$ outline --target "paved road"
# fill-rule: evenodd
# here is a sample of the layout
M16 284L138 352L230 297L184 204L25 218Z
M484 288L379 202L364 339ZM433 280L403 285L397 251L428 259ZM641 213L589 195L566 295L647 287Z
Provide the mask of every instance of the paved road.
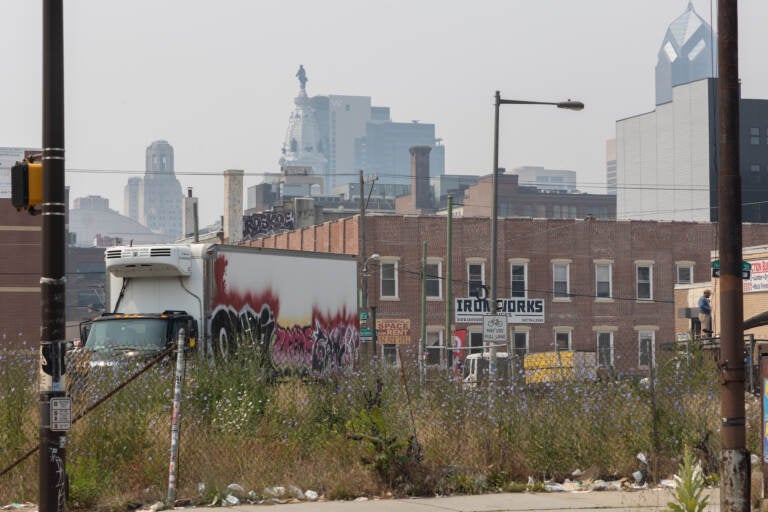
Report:
M273 508L276 512L383 512L387 511L408 512L486 512L557 511L600 512L627 511L662 511L671 499L670 491L666 490L637 491L568 492L562 493L507 493L472 496L461 496L434 498L422 498L387 500L306 502L277 505ZM264 509L265 505L239 505L226 508L232 512L259 512ZM710 504L706 510L710 512L719 511L719 491L716 489L708 491ZM197 512L222 512L221 508L212 508L198 507L190 510Z

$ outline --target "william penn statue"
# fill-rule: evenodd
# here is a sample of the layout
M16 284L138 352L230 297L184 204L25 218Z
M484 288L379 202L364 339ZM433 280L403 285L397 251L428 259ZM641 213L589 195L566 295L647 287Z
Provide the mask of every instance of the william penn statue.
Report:
M306 77L306 73L304 68L303 65L300 65L299 69L296 74L296 76L299 80L300 84L302 90L304 90L307 82L308 82L308 78Z

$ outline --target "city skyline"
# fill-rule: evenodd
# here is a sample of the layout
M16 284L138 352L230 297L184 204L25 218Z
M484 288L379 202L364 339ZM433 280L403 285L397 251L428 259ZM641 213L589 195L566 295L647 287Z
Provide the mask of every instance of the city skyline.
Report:
M446 174L485 174L491 169L494 90L500 90L503 98L549 101L571 98L587 104L579 114L543 107L510 106L502 111L500 165L507 168L534 166L577 171L579 190L594 193L605 192L605 141L615 135L615 121L654 109L654 68L668 24L687 9L688 0L651 0L643 2L584 0L577 11L565 11L566 0L483 2L472 6L433 2L367 7L341 0L323 4L227 1L213 7L183 2L133 2L130 9L118 9L116 3L81 0L65 4L65 66L67 177L72 199L94 194L109 198L111 208L123 212L123 189L129 178L143 175L144 150L153 140L166 139L175 149L177 175L184 190L190 186L200 201L201 226L215 221L222 212L224 169L245 169L245 188L257 183L263 173L279 171L280 150L296 90L295 71L300 63L307 68L312 94L370 95L374 104L391 106L393 119L434 122L437 136L446 142ZM41 9L39 3L10 0L4 10L14 22L0 36L8 52L5 69L14 77L0 84L0 101L7 120L0 127L0 146L41 146ZM760 31L760 21L768 18L768 3L758 0L740 1L740 73L744 98L768 98L768 71L760 65L765 38ZM694 0L696 12L716 28L714 7L710 1ZM383 27L381 35L371 30L372 25Z

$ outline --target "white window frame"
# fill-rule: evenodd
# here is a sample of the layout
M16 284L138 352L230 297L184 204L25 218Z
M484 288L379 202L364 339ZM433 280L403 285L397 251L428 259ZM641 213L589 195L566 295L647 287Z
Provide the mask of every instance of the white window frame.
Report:
M392 366L399 367L400 365L399 351L397 350L398 344L382 344L381 355L384 361L392 365Z
M553 342L555 351L561 351L563 350L568 351L572 350L573 336L573 327L561 326L557 326L553 328L554 333L553 334L554 338ZM564 349L558 347L558 335L562 334L567 334L567 347Z
M594 260L595 276L595 297L597 301L610 301L613 299L612 292L612 286L613 262L610 260ZM599 296L599 284L605 281L600 281L598 277L598 268L602 267L607 267L608 271L608 296L606 297Z
M437 363L430 363L434 366L441 365L444 359L443 355L445 350L444 329L439 327L431 326L427 326L427 338L425 346L426 347L425 356L427 362L430 358L429 356L437 352ZM433 335L437 333L437 344L430 344L430 335ZM439 347L437 348L431 348L433 347Z
M692 284L694 281L694 267L695 263L691 261L678 261L675 265L675 284ZM680 270L686 268L687 268L689 272L689 281L684 281L680 279Z
M638 344L637 361L639 369L648 369L650 365L642 363L643 349L643 344L649 337L650 345L650 358L649 362L651 365L655 364L655 330L644 328L638 328Z
M635 281L636 299L639 301L652 301L654 296L653 284L654 270L654 263L651 261L637 261L635 264ZM648 273L648 297L641 297L640 290L641 281L640 280L640 268L648 268L649 272Z
M481 286L486 286L485 277L485 259L468 259L466 262L467 289L467 296L470 297L472 296L472 280L471 278L470 267L474 265L480 265L480 270Z
M437 265L437 276L430 278L426 276L425 277L427 283L431 280L437 282L437 295L429 295L428 292L426 296L427 300L437 301L442 300L443 296L442 259L438 258L427 258L427 265Z
M529 259L510 259L509 262L510 288L510 297L527 298L528 294L528 267ZM522 280L523 286L522 295L515 295L514 284L515 283L513 269L516 266L521 266L523 270Z
M570 295L570 268L571 260L552 260L552 301L568 302L571 300ZM557 278L556 280L557 267L565 267L565 281L566 289L564 295L558 295L556 288Z
M380 300L399 300L399 261L395 258L386 258L382 257L379 264L379 296ZM393 265L394 275L394 295L384 295L384 272L385 266Z
M522 327L517 326L509 332L510 340L510 347L512 351L512 355L519 355L515 347L515 337L520 336L524 336L525 341L525 345L523 354L528 354L530 351L530 328L526 327Z
M607 368L613 368L615 365L615 354L614 335L613 331L598 329L596 332L596 347L597 363L598 367ZM601 363L601 336L605 335L609 336L608 344L609 360L608 364Z

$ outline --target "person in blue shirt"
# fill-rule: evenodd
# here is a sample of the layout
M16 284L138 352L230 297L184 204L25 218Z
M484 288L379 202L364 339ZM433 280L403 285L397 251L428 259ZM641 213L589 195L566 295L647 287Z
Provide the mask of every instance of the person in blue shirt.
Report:
M702 334L707 337L712 337L711 305L710 299L711 293L711 289L705 289L698 301L698 317L700 322Z

